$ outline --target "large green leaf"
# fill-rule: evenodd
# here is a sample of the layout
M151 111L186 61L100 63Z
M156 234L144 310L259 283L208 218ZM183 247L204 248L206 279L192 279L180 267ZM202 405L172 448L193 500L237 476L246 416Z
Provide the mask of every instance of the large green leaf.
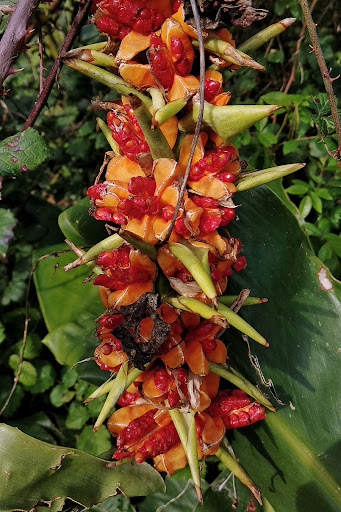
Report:
M57 258L53 255L40 261L34 274L35 284L41 308L47 328L49 332L42 342L52 351L59 364L71 366L83 359L92 356L97 343L94 336L95 328L95 319L104 311L104 307L99 298L97 287L93 286L91 282L85 283L81 282L91 273L87 266L81 267L66 272L61 268L75 258L74 252L60 253ZM101 381L105 378L93 362L86 362L77 366L78 371L81 376L96 382ZM34 252L34 262L43 255L67 249L66 244L59 244Z
M120 464L116 466L100 458L90 455L79 450L55 446L35 439L10 426L2 424L0 428L0 511L5 512L15 510L33 510L37 512L43 512L47 507L52 512L56 512L62 509L64 503L67 498L72 500L84 508L88 508L121 491L126 496L143 496L150 493L161 492L164 488L164 483L159 473L146 463L139 465L132 463Z
M248 264L244 270L231 278L231 293L246 287L254 294L267 297L270 301L260 308L247 308L240 314L270 341L270 348L251 345L251 352L258 357L265 378L273 380L281 400L287 404L275 414L269 413L266 420L252 428L238 430L232 434L234 448L241 462L276 512L341 511L341 494L338 486L341 464L340 424L341 398L339 371L341 358L340 341L341 322L340 315L340 285L309 249L308 242L293 216L276 196L265 187L236 195L236 201L244 206L238 210L239 221L228 226L230 234L241 238ZM225 336L230 345L229 352L232 361L254 382L258 377L248 359L247 346L233 329Z

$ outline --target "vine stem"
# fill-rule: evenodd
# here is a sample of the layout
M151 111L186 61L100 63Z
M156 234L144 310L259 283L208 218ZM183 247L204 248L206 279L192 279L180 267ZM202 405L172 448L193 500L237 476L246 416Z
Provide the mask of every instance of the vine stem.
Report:
M11 67L14 60L23 48L25 44L25 39L27 35L29 22L31 16L39 4L39 0L19 0L11 16L3 36L0 42L0 90L4 80L11 72Z
M179 196L171 221L168 231L163 241L164 243L167 242L171 234L180 208L185 191L188 178L195 149L200 133L204 110L204 96L205 74L205 52L203 38L200 23L200 17L197 6L196 0L190 0L192 11L194 16L196 31L197 31L199 48L200 67L199 90L198 88L200 103L198 117L187 163L185 172L179 194Z
M67 52L72 45L83 22L88 13L92 0L80 0L79 4L79 8L77 13L61 47L57 57L47 77L44 81L44 85L40 94L23 127L22 131L33 125L44 105L52 89L56 77L62 63L61 60L66 52Z
M314 51L320 70L326 91L331 113L335 127L338 147L335 153L334 158L341 161L341 125L340 118L338 113L332 84L332 80L329 76L330 72L327 67L319 41L316 29L316 25L313 20L307 0L299 0L304 19L307 27Z

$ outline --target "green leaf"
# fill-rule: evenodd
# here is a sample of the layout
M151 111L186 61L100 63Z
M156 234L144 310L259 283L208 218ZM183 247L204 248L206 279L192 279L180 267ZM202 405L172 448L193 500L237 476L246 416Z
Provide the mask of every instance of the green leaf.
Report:
M57 384L52 390L50 394L50 400L53 406L57 408L60 407L66 403L68 403L74 397L75 393L74 391L69 390L66 386L62 384Z
M65 237L76 245L92 245L107 237L108 235L105 229L104 224L90 216L88 212L90 207L89 197L86 197L60 214L58 221L60 227Z
M42 342L51 350L59 364L71 366L83 359L92 356L97 343L94 337L95 319L104 311L104 307L99 297L97 287L89 283L83 284L82 281L89 275L89 269L85 266L66 271L61 268L74 259L72 252L59 254L58 258L48 257L42 260L38 265L34 274L34 280L41 308L47 328L49 332ZM83 378L100 384L105 378L97 366L89 361L77 366L77 372ZM34 261L43 254L49 254L66 248L62 243L34 253ZM54 268L57 261L58 269Z
M79 504L83 510L99 503L119 490L126 496L142 496L155 492L161 492L164 487L163 481L159 473L146 463L138 465L134 463L122 464L115 466L99 458L85 453L79 450L60 447L39 441L7 425L1 425L0 433L0 511L9 512L13 510L34 510L38 512L42 512L48 504L50 512L60 511L67 497Z
M91 507L90 511L93 512L135 512L135 508L131 505L130 500L121 494L114 496L105 499L101 504Z
M296 150L299 144L299 142L295 140L288 140L283 143L283 154L285 155Z
M277 137L271 133L269 132L260 132L262 133L257 133L257 137L261 144L267 147L272 145L273 144L277 143Z
M68 253L59 254L57 258L54 256L48 257L40 261L34 274L34 278L40 304L46 325L49 331L51 331L75 320L81 325L84 321L94 319L104 310L98 297L98 289L90 283L83 284L82 281L89 275L90 271L86 266L73 269L68 272L66 272L61 268L74 259L75 259L72 251ZM51 246L39 251L34 252L33 258L35 262L42 255L54 253L65 249L68 247L62 243L55 246ZM59 265L57 269L55 265Z
M229 293L248 287L253 295L265 296L270 300L262 307L263 313L249 307L243 314L246 320L263 334L270 343L269 349L251 345L252 354L258 358L265 379L272 378L280 398L286 405L276 413L268 413L266 420L253 428L234 430L232 444L240 462L276 512L322 512L339 512L341 507L341 494L337 484L341 468L340 438L341 382L334 376L339 374L341 353L340 348L340 285L308 248L308 242L293 216L271 192L262 187L239 195L238 199L242 206L238 213L239 221L229 226L229 235L238 237L243 241L244 253L249 256L247 269L231 276ZM231 348L229 354L231 365L236 366L251 381L260 382L254 368L249 363L247 348L241 338L230 329L226 333L226 340ZM250 256L257 246L257 257Z
M315 188L314 191L320 198L328 200L333 200L333 198L329 192L326 188Z
M70 405L65 423L65 426L69 429L81 429L85 424L88 420L90 416L87 408L82 404L73 401ZM104 450L96 452L97 454L105 451L110 448L110 446ZM79 446L80 450L83 447Z
M320 237L320 232L318 228L313 224L308 222L305 222L304 227L305 225L306 232L308 236L313 236Z
M300 184L292 185L285 189L285 191L289 194L297 195L306 194L309 190L309 186L306 182L305 184Z
M19 382L23 384L23 386L34 386L36 382L37 376L37 371L31 363L27 361L23 361L19 377ZM16 354L12 354L9 359L9 365L13 370L16 375L19 365L19 356Z
M12 212L3 208L0 208L0 256L4 259L8 249L8 245L10 241L14 236L13 230L16 224L16 220Z
M325 237L328 241L337 255L341 258L341 236L332 233L328 233Z
M309 193L309 194L311 198L313 208L319 213L322 213L323 205L322 207L322 202L320 198L314 191L310 190Z
M25 132L19 132L12 136L7 138L0 142L0 176L7 177L13 177L18 175L21 173L34 169L48 158L51 154L49 149L44 140L37 131L32 128L28 128Z
M96 432L93 432L92 426L88 425L83 429L78 438L77 443L77 448L87 452L92 455L96 455L101 454L110 450L111 446L111 435L108 429L104 425L100 426Z
M300 203L299 208L299 210L303 219L305 219L309 214L311 210L312 206L312 202L310 196L305 196Z

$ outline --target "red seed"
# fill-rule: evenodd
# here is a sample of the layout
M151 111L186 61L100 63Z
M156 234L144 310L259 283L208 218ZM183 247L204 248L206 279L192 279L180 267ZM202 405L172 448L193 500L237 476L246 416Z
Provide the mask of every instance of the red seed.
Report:
M233 266L235 271L237 271L237 272L243 269L247 265L246 260L247 259L243 256L239 256Z
M228 183L232 183L235 181L236 177L233 173L227 171L223 171L219 173L216 176L220 181Z
M112 353L113 349L110 343L105 343L101 348L100 350L103 355L110 355Z
M221 86L221 84L217 81L211 78L207 78L209 79L205 79L204 86L204 97L205 101L210 102L211 102L218 93Z
M161 215L163 219L167 221L172 219L173 214L175 209L172 205L165 205L161 210Z
M189 231L185 225L183 217L181 217L177 219L174 225L174 229L176 232L177 233L183 236L187 236L189 235Z
M210 215L203 213L205 214L201 214L199 227L201 235L202 234L207 234L212 232L216 230L221 224L221 218Z
M137 177L132 177L129 181L128 186L128 190L131 194L146 197L153 196L155 191L156 185L156 181L151 178L139 176Z
M86 195L91 197L95 199L102 199L104 192L105 194L106 186L102 183L98 183L100 184L96 184L89 187L86 193Z
M228 224L229 222L235 218L235 209L233 208L220 208L221 213L221 217L220 226L224 226Z
M197 205L202 207L203 208L215 208L219 206L219 202L215 199L211 197L203 196L201 196L194 194L189 198Z

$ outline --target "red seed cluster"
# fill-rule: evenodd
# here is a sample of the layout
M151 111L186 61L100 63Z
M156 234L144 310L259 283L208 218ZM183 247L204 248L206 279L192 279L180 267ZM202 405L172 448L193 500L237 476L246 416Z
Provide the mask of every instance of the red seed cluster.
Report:
M158 30L165 19L161 12L154 8L148 5L142 0L103 0L99 1L93 0L96 5L95 18L97 26L100 32L106 33L116 39L121 39L132 30L142 34L147 35L154 31Z
M126 156L132 160L135 160L136 155L149 152L149 148L142 131L134 115L130 105L124 105L123 108L125 112L123 113L118 111L114 112L108 112L107 117L107 123L113 137L119 146L121 150Z
M228 146L222 146L217 148L213 150L206 151L204 157L190 167L189 180L192 181L198 181L206 175L213 174L220 179L219 173L231 162L235 154L235 148L232 145Z

